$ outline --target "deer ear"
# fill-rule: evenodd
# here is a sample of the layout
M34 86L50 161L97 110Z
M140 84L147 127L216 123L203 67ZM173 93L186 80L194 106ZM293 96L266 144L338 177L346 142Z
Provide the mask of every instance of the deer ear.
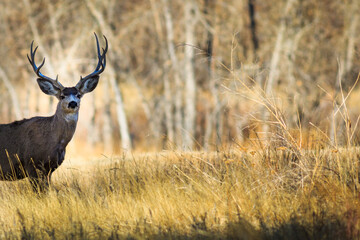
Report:
M89 78L85 80L80 79L79 83L76 86L77 89L83 94L91 92L95 89L97 85L99 80L99 76L95 76L90 78Z
M51 82L45 79L38 78L37 81L40 88L44 93L50 95L57 96L59 95L61 90L58 88Z

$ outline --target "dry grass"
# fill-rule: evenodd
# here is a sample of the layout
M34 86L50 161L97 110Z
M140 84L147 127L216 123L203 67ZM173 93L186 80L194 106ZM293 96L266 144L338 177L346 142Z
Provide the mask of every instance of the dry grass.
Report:
M72 165L66 164L57 171L53 180L53 188L45 194L39 195L33 193L26 181L11 183L2 182L0 186L0 239L15 239L141 239L145 238L168 239L305 239L358 239L360 226L359 219L359 162L360 152L358 148L331 150L305 151L297 154L287 148L246 152L234 149L227 152L201 153L166 152L109 159L101 163Z

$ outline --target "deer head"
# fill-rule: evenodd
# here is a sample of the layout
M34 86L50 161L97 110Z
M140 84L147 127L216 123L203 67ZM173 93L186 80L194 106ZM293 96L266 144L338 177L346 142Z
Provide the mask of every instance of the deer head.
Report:
M94 33L95 35L97 46L98 63L94 71L90 74L83 78L81 76L78 83L73 87L64 87L58 80L58 76L54 79L48 77L42 74L40 71L43 66L45 62L45 57L41 64L37 67L35 63L35 55L38 47L33 48L33 42L31 43L30 58L28 54L27 56L29 61L32 66L34 71L38 77L37 80L39 86L42 91L46 94L54 96L59 100L58 107L57 111L60 111L64 116L66 120L70 119L76 115L77 120L77 115L80 105L80 100L83 95L92 91L96 88L99 80L99 76L104 70L106 66L106 54L108 49L108 45L107 38L103 36L105 40L106 44L105 48L102 48L103 52L101 53L99 43L98 36Z

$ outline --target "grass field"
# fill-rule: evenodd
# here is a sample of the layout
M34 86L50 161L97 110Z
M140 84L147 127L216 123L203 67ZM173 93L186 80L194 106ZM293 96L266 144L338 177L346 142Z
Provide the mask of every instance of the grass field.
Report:
M236 148L221 152L164 152L99 159L95 161L67 161L55 172L52 187L47 193L39 194L33 193L27 181L7 182L0 182L0 239L6 239L191 239L359 239L360 222L359 167L360 150L356 148L344 149L321 149L314 151L294 151L284 148L256 150L241 150Z

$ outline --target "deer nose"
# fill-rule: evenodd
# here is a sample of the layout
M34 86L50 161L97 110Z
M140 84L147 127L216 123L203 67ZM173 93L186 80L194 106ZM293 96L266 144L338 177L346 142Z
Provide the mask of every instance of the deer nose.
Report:
M73 108L73 109L77 107L77 103L75 101L71 101L68 105L68 108Z

